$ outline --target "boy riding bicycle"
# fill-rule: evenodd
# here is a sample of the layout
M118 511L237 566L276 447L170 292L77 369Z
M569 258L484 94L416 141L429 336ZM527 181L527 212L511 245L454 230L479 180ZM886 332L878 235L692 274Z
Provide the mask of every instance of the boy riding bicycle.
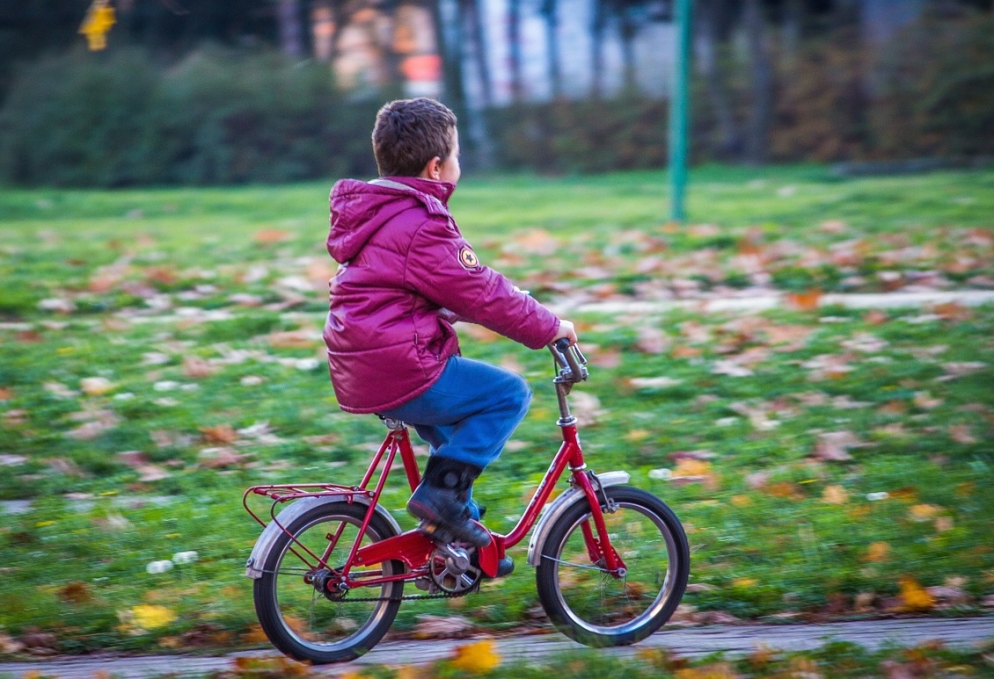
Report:
M443 542L462 541L481 547L490 543L490 534L473 520L481 515L471 496L473 482L497 456L528 409L532 393L522 378L502 368L462 357L452 323L459 319L477 323L536 350L562 337L576 343L574 327L518 289L501 274L481 264L448 211L447 202L461 176L456 116L441 103L425 98L388 102L378 113L371 140L380 177L370 182L347 179L336 182L331 194L331 228L327 243L329 253L341 266L330 282L330 308L324 332L333 386L341 408L351 413L373 413L410 424L430 446L431 453L422 479L406 508L421 521L420 530Z

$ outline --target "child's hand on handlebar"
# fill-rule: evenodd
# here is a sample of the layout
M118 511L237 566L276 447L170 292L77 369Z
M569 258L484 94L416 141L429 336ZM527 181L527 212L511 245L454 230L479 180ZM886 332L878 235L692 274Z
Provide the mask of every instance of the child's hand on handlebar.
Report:
M571 345L575 345L578 340L573 323L564 319L560 319L559 329L557 331L551 342L553 343L562 338L567 338Z

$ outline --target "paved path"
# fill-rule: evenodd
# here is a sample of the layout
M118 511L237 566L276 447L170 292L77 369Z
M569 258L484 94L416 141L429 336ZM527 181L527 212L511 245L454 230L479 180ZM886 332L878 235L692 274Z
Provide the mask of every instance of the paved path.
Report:
M789 305L789 299L784 292L771 291L758 294L754 292L743 293L739 296L718 296L700 295L696 297L671 300L645 301L629 300L586 302L558 301L549 305L556 313L631 314L659 314L675 309L693 309L703 313L722 312L755 312ZM820 307L837 306L860 309L908 308L951 303L973 306L994 303L994 290L963 289L942 291L899 291L887 293L843 293L822 295L817 302ZM185 307L166 314L158 314L144 311L123 317L134 323L169 323L183 321L225 321L235 317L234 309L204 309L197 307ZM35 322L1 322L0 330L26 331L35 328ZM285 312L284 317L313 320L322 316L325 312ZM98 321L92 319L91 324L96 325ZM75 322L86 323L84 318ZM320 331L314 336L320 339Z
M725 311L756 312L786 306L789 302L787 295L779 293L735 297L708 297L674 300L648 301L604 301L572 305L568 304L552 305L553 310L611 314L656 314L675 309L693 309L704 313ZM971 306L994 303L994 291L980 290L952 290L947 291L898 292L882 293L823 294L817 301L819 307L841 306L846 308L865 309L905 308L954 303Z
M640 648L653 647L665 648L681 656L700 656L719 651L734 654L747 654L760 645L787 651L798 651L818 648L830 640L851 641L872 650L889 643L907 647L938 639L953 647L968 647L994 638L994 615L976 618L940 619L933 618L847 622L807 625L722 625L686 628L668 627L637 646L605 650L618 656L633 656ZM99 671L124 679L138 679L166 674L177 676L199 675L230 669L234 658L241 656L269 656L274 652L230 653L220 657L158 656L129 657L114 655L39 660L35 662L0 663L0 675L19 679L31 673L63 679L92 679ZM429 663L450 656L456 648L473 640L385 641L356 663L322 667L321 673L333 677L369 664L388 665ZM505 637L497 640L498 651L507 662L547 657L583 647L558 634Z

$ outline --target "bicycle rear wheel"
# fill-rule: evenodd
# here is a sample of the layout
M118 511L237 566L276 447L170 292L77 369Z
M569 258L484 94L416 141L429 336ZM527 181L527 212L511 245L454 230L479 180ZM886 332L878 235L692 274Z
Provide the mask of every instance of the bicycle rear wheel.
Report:
M294 659L319 664L349 661L369 651L389 629L401 604L403 581L367 587L356 587L348 592L327 594L320 581L336 579L332 571L344 564L355 541L367 510L367 505L337 502L320 505L300 516L286 527L288 532L314 555L322 556L336 536L335 544L326 560L327 568L322 569L315 559L284 533L278 538L263 567L264 575L255 581L254 596L256 611L263 630L276 648ZM352 567L350 575L354 580L402 573L405 567L398 560L370 567ZM363 538L363 546L393 536L396 532L385 519L374 514ZM376 598L376 601L354 601L358 598Z
M608 571L602 557L593 562L583 532L585 524L596 534L589 503L585 500L576 503L552 526L543 546L536 576L540 601L549 618L559 630L576 641L591 646L616 646L632 644L651 635L670 618L681 600L689 577L690 554L686 536L678 519L666 504L648 492L626 486L610 486L604 490L616 508L612 514L602 507L612 547L624 562L627 572L620 578Z

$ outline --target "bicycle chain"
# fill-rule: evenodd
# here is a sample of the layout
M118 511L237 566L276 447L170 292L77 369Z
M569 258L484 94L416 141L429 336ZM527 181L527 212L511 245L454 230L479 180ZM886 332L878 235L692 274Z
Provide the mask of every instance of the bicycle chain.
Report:
M418 595L405 595L398 598L382 597L360 597L354 598L346 596L335 602L338 603L363 602L393 601L401 601L420 600L450 598L456 598L468 595L479 591L479 582L475 586L462 592L456 593L451 593L447 592L434 594Z

